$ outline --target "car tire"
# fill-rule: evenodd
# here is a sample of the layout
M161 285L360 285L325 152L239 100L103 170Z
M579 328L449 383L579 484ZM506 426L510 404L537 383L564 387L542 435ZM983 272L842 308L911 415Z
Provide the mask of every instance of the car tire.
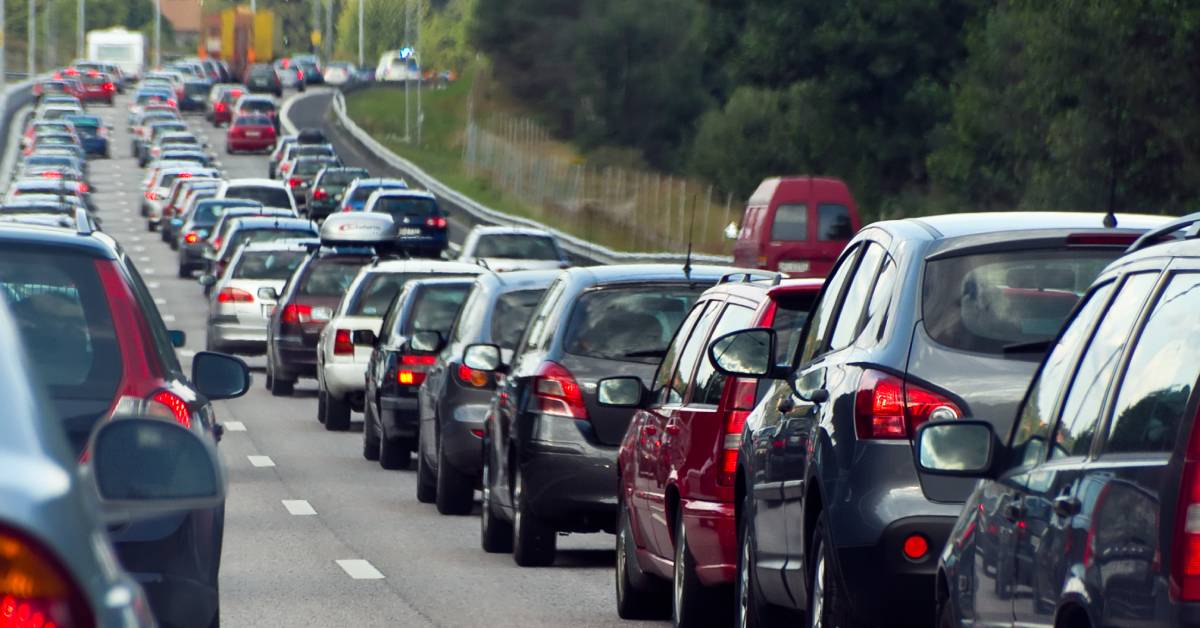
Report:
M437 487L436 483L437 479L433 471L429 466L424 455L424 449L423 442L419 442L417 453L417 473L416 492L417 500L422 503L433 503L436 499Z
M722 606L721 602L732 601L732 596L720 593L717 587L705 587L696 574L696 563L689 544L682 515L677 515L674 529L675 551L672 585L672 623L675 628L698 628L709 625L716 618L721 625L727 625L731 610Z
M513 500L514 511L513 536L513 559L521 567L539 567L552 565L556 556L556 531L538 519L525 499L525 485L524 474L518 469L516 476Z
M325 410L323 422L327 431L345 431L349 429L351 421L351 411L350 404L344 399L340 397L323 392L319 393L325 398L324 409Z
M939 601L937 606L936 623L937 628L954 628L960 625L956 618L956 613L953 606L953 601L949 596L944 600Z
M818 515L811 549L809 554L814 560L807 566L809 570L808 613L809 625L835 626L839 628L853 628L860 625L852 616L849 601L841 588L843 580L838 568L829 536L826 516L823 512Z
M146 224L146 228L148 232L154 232L157 230L157 226L153 221L147 220Z
M364 416L363 427L363 457L369 461L375 461L379 459L381 447L381 439L376 433L375 421L373 419L372 405L369 399L364 399L364 405L363 412Z
M510 553L513 549L513 531L511 522L501 519L497 514L497 508L491 499L495 490L491 481L490 466L490 453L485 448L481 482L482 492L480 522L481 542L481 548L488 553Z
M379 440L378 453L378 458L381 468L388 470L401 470L410 468L413 455L414 447L411 438L388 438L384 433Z
M191 268L183 264L179 264L177 271L178 278L185 279L192 277L192 272Z
M469 475L464 474L447 461L442 443L439 441L438 454L438 467L436 505L438 512L443 515L470 515L474 501L474 483Z
M282 379L272 368L268 380L268 387L272 396L291 396L294 391L295 380Z
M618 616L625 620L647 620L664 619L671 616L670 598L664 581L643 571L637 562L636 555L636 543L634 539L630 514L622 501L619 511L618 528L616 538L615 590Z

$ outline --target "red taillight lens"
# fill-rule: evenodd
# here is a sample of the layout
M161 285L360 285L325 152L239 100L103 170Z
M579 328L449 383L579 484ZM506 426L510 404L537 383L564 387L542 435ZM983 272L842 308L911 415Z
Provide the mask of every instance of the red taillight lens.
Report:
M460 364L457 370L457 377L461 383L478 388L488 385L489 381L489 377L487 372L469 368L464 364Z
M223 242L222 238L215 238L212 242L212 248L215 250L220 250Z
M354 355L354 347L351 338L351 333L349 330L339 329L335 331L334 348L334 355Z
M290 163L284 162L286 163L281 164L279 167L281 173L287 173L290 169Z
M537 410L543 414L566 417L581 420L588 420L588 414L579 385L569 370L556 362L546 361L539 367L535 380L534 393Z
M327 198L328 196L327 192L322 188L316 188L313 192L313 198L316 200L322 200Z
M64 176L61 172L55 171L45 171L41 173L42 178L51 179L60 179Z
M107 82L103 85L103 89L107 92L111 92L115 91L115 86L112 82Z
M155 201L162 200L160 196L157 192L153 191L149 191L145 193L145 198L150 201Z
M89 189L90 189L86 183L80 182L77 186L77 191L84 194L88 193Z
M289 186L294 188L300 186L302 182L300 178L296 177L291 177L288 181Z
M185 235L183 239L185 243L190 244L196 244L199 240L199 235L195 232L190 232Z
M905 557L914 561L924 558L928 553L930 548L928 540L923 536L919 534L912 534L906 538L902 546L902 551Z
M166 102L168 106L172 107L173 108L177 106L177 101L174 99L168 99Z
M750 379L736 379L729 382L727 390L729 411L725 421L718 479L718 484L722 486L733 486L736 478L738 455L742 440L742 433L746 420L755 404L758 381Z
M227 109L225 104L221 102L217 102L214 106L214 111L217 112L223 112Z
M174 419L181 425L186 428L191 428L191 422L190 412L185 401L177 395L167 390L162 390L155 394L150 400L166 408ZM149 409L151 413L155 413L152 405Z
M906 382L900 378L880 371L867 370L862 374L855 402L855 416L857 437L861 439L910 439L920 425L930 420L947 420L960 418L963 413L954 402L943 396Z
M447 218L440 216L434 216L426 219L425 224L427 227L439 229L444 229L447 225Z
M248 292L237 288L229 287L225 287L218 292L217 299L218 303L254 303L254 297Z
M78 587L52 553L35 540L20 532L0 526L0 627L9 628L76 628L94 625L94 620Z
M290 304L285 306L281 314L281 318L282 322L295 324L324 323L328 322L331 312L329 307L316 307L306 304Z
M1200 602L1200 419L1199 415L1193 421L1186 457L1180 477L1173 546L1170 552L1171 559L1170 592L1172 598L1185 602ZM1086 547L1091 545L1093 532L1089 530L1089 542ZM1098 503L1092 510L1099 513ZM1098 519L1093 514L1093 522Z
M436 362L436 356L425 354L401 355L401 368L397 370L396 377L397 383L403 385L420 385L425 381L427 368Z

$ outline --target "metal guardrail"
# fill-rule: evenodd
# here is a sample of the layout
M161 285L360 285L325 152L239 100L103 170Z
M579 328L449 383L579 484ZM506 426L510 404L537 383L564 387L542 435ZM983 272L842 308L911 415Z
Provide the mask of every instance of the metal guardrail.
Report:
M7 192L16 162L16 154L20 148L20 143L14 140L24 128L14 126L14 124L20 125L25 122L26 115L16 115L23 111L30 112L35 100L32 89L36 79L22 81L6 86L3 109L0 113L3 117L0 121L0 137L7 143L0 153L4 156L0 160L0 190ZM19 77L29 76L20 72ZM11 77L17 73L6 73Z
M403 171L411 178L436 195L449 199L480 222L497 225L542 229L555 235L568 253L592 259L604 264L645 262L664 263L682 263L686 258L686 253L644 252L621 252L596 244L533 220L504 213L486 206L444 184L410 161L401 157L376 140L347 116L344 95L339 91L334 93L332 109L340 126L355 140L393 168ZM694 253L691 258L694 263L731 264L733 257ZM285 104L283 117L285 125L292 128L286 112L294 98Z

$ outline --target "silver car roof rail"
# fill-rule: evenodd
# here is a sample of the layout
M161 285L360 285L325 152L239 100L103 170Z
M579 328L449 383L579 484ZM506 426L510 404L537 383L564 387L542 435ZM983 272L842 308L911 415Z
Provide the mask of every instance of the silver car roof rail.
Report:
M1163 241L1170 235L1177 231L1184 230L1184 239L1191 239L1200 236L1200 211L1179 218L1147 232L1134 241L1125 252L1127 254L1136 252Z

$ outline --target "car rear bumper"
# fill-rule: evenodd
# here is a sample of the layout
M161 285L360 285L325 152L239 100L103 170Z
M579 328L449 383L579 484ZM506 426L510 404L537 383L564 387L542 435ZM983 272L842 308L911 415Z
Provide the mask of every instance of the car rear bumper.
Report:
M442 420L441 442L444 454L448 463L461 472L479 480L482 473L482 432L490 405L472 404L464 404L453 408L449 420Z
M356 393L361 394L365 389L365 364L351 362L345 363L332 363L326 360L321 369L321 377L327 394L337 397L341 397Z
M193 245L181 242L179 246L179 262L181 266L185 266L194 269L199 269L204 267L203 249L199 244Z
M418 434L419 418L419 399L415 396L380 396L380 414L379 419L384 430L389 438L416 438Z
M611 533L615 532L617 506L616 448L602 449L583 443L562 444L542 441L532 441L526 449L521 469L525 483L525 489L531 510L539 519L561 531L584 532L606 531Z
M312 378L317 377L317 370L316 351L315 347L291 344L277 343L276 354L279 359L278 364L282 371L294 376L300 376Z
M274 139L265 139L247 139L227 140L227 146L230 150L241 151L243 150L248 151L256 150L257 151L264 151L273 148L275 143Z
M85 153L94 155L97 154L104 154L108 153L109 147L109 140L102 138L87 138L80 140Z
M735 507L733 503L704 500L682 500L681 514L695 563L697 576L705 586L733 583L736 575L738 549Z

